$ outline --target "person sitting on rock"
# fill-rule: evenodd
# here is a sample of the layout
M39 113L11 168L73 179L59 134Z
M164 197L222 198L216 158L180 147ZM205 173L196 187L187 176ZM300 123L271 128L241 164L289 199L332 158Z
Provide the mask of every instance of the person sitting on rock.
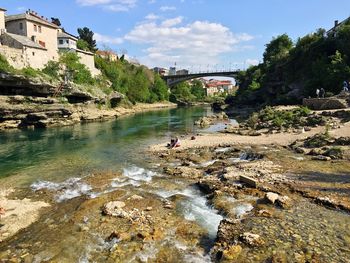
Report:
M180 141L178 137L176 137L176 138L171 140L171 142L169 146L171 148L175 148L180 147Z

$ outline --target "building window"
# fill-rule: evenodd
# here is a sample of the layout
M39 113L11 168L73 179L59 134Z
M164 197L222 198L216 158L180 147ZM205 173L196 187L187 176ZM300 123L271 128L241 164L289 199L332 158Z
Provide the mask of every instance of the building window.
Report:
M61 38L59 41L59 44L63 45L61 44L63 44L63 40Z
M32 52L32 55L35 56L35 52Z
M45 48L46 47L46 43L42 41L39 41L39 44L43 47Z
M34 24L34 32L37 32L37 25Z
M19 23L19 29L22 30L23 30L23 23Z
M66 43L69 44L69 40L66 40Z
M42 31L42 30L41 26L38 26L38 32L41 33Z

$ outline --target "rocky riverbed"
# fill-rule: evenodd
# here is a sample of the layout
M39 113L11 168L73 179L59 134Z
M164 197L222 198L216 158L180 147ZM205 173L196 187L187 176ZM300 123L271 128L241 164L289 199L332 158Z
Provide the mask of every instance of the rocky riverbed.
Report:
M86 176L57 182L43 180L32 183L30 188L18 189L2 197L2 200L16 200L44 204L32 224L18 231L10 233L6 225L9 219L22 221L21 215L10 215L9 207L5 207L5 213L2 217L0 257L3 261L16 262L348 262L350 251L350 207L349 150L347 133L348 127L346 122L342 127L329 131L326 148L341 144L342 158L331 158L327 161L316 159L308 152L314 149L308 147L317 133L323 134L324 127L316 127L312 130L296 134L283 133L255 136L216 134L196 136L195 140L183 139L181 148L165 149L165 144L151 147L142 167L127 163L120 172L110 171L93 172ZM305 150L297 151L297 146ZM339 132L344 136L340 140Z

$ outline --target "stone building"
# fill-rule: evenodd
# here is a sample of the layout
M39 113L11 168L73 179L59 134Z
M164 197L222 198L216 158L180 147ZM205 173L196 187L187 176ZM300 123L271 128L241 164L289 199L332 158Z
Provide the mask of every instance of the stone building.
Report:
M50 22L36 13L32 11L27 11L26 13L17 15L13 15L5 16L6 32L27 37L47 50L48 56L51 60L58 60L58 56L57 35L59 28L58 26Z
M0 8L0 54L4 55L12 66L19 69L26 67L31 67L37 69L42 69L50 60L55 61L59 60L60 52L76 52L80 58L80 62L86 66L94 76L100 74L99 70L95 68L94 58L94 54L90 52L77 49L77 42L78 38L68 33L63 31L60 27L55 24L50 22L45 18L32 11L28 11L23 14L5 16L6 9Z
M95 53L98 55L103 58L113 62L113 61L117 61L118 59L118 58L117 54L112 51L106 50L99 50Z

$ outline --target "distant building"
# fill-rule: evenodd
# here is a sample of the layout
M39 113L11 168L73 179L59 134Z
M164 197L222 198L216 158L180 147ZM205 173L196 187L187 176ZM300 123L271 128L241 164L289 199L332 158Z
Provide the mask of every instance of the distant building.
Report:
M58 45L58 49L62 51L67 50L76 50L77 48L77 44L78 38L66 32L65 32L61 29L58 30L57 39Z
M181 70L176 71L176 75L188 75L189 73L189 71L185 69L181 69Z
M155 67L154 69L153 67L153 71L158 74L162 76L168 75L169 74L169 70L168 70L164 68L159 67Z
M176 75L176 67L170 67L169 70L169 75L172 76Z
M109 61L113 62L118 60L118 58L117 54L112 51L104 50L106 51L101 50L98 50L96 53L96 54L105 59Z
M210 80L205 84L206 96L212 96L224 93L231 93L235 91L236 89L230 80Z

